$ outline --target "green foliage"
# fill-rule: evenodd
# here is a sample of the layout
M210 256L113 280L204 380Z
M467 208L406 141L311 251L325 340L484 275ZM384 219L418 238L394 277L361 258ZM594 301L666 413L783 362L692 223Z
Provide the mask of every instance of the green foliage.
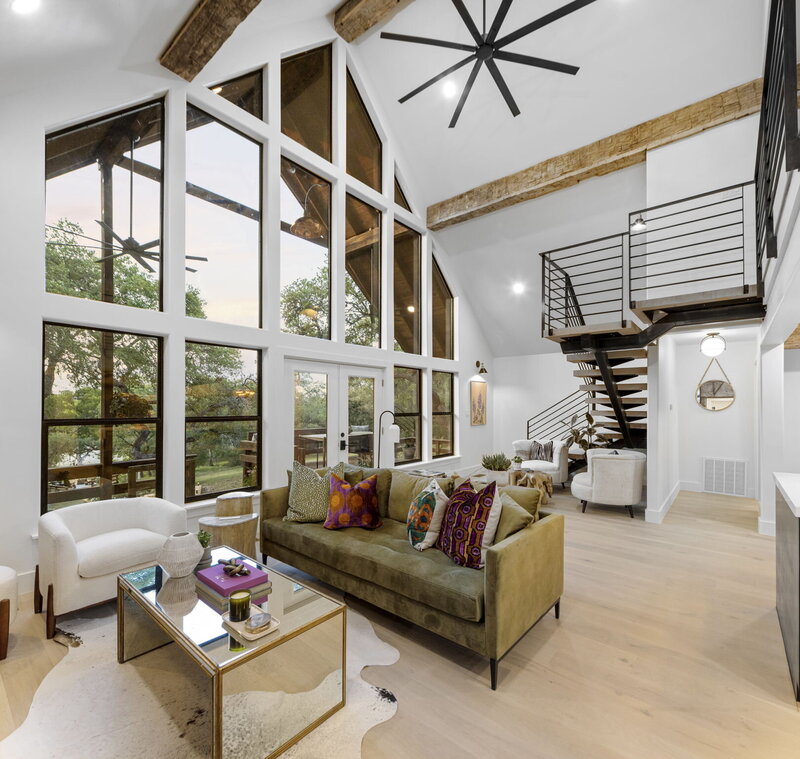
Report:
M498 453L496 454L487 454L482 457L482 466L489 471L507 471L511 465L511 460L503 453Z
M201 529L197 534L198 541L204 549L209 547L212 537L211 533Z
M579 415L573 416L569 423L564 423L569 429L566 441L568 446L576 445L580 447L584 452L590 449L606 447L610 444L610 440L600 433L597 432L597 426L592 415L587 412L582 419Z
M518 464L522 463L523 460L522 457L518 456L514 456L512 460L512 462Z

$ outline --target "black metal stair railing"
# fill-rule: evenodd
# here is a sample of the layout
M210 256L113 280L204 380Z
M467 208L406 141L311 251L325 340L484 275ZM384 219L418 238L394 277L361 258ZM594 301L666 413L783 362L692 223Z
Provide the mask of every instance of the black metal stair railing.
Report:
M771 259L778 256L774 210L781 194L781 186L785 173L800 169L800 135L798 131L797 98L797 41L795 0L772 0L770 12L755 174L756 190L756 245L759 267L764 275Z
M542 253L542 336L548 337L565 328L602 323L623 323L623 257L625 233L614 235L549 251Z
M578 390L563 398L527 421L527 438L539 440L562 439L566 438L569 433L568 423L574 416L586 414L588 407L588 394L582 390Z
M635 308L639 302L691 295L710 290L738 291L743 295L752 294L750 287L760 282L757 257L754 252L754 182L747 182L636 211L630 214L629 274L631 307Z

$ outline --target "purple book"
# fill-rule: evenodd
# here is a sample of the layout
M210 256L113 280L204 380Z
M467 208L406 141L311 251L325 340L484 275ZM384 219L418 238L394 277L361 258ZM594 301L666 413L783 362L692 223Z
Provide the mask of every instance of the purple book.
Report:
M248 589L266 582L269 574L249 565L250 575L232 577L224 573L223 565L217 564L197 572L197 578L222 596L228 596L235 591Z

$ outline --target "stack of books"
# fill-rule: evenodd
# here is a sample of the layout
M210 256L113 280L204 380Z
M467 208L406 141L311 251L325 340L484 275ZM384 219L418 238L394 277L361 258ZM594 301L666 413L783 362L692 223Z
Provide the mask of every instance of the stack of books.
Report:
M224 571L223 565L218 564L196 572L196 587L198 596L213 608L221 613L227 610L229 596L234 592L242 590L249 590L251 594L251 603L258 605L265 602L272 588L272 584L266 572L249 565L250 575L228 576Z

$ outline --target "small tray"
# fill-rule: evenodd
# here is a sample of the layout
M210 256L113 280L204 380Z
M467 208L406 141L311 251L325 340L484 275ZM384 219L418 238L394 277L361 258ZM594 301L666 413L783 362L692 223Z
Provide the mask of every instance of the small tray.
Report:
M246 621L242 622L231 622L229 619L229 612L225 612L222 616L223 621L223 625L235 634L248 641L255 641L277 630L280 625L280 620L273 616L267 628L257 633L250 633L245 630ZM251 604L251 616L256 613L262 613L263 609Z

